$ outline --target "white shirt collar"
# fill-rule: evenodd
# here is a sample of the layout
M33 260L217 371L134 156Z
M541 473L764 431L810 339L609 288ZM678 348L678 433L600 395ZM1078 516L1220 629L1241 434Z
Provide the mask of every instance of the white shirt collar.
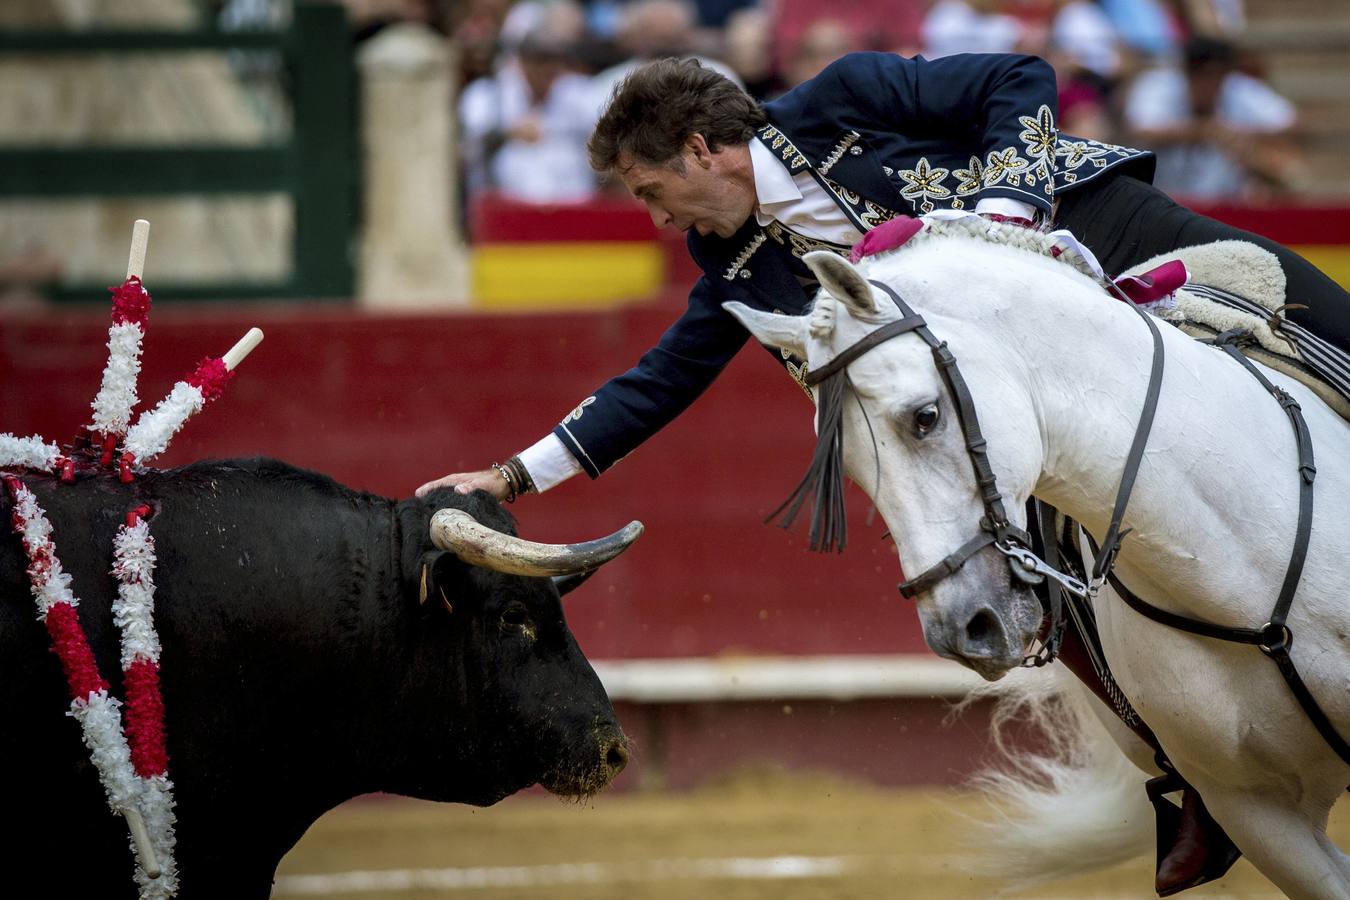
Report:
M752 138L749 143L752 170L757 199L756 218L760 225L766 225L775 218L770 211L775 205L800 201L803 195L792 176L778 158L757 139Z

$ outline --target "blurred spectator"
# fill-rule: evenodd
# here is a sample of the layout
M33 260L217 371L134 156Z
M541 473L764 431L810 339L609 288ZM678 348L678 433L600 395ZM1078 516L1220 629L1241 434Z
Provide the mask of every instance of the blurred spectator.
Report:
M998 0L937 0L926 15L919 30L925 57L934 58L961 53L1010 52L1017 48L1024 35L1024 28L1016 18L998 12Z
M511 0L466 0L461 17L451 34L460 51L460 84L467 85L478 78L490 76L494 70L494 62L498 49L498 35L504 20L511 6Z
M586 13L575 0L518 0L508 11L498 34L498 46L505 48L520 46L531 32L544 35L557 44L571 48L579 47L587 36Z
M571 48L547 32L543 23L527 34L496 75L475 81L464 90L459 104L463 133L462 147L468 195L491 187L512 198L528 202L578 202L593 195L595 184L584 145L598 116L589 77L569 71Z
M1049 45L1053 51L1064 55L1075 69L1094 75L1104 83L1111 83L1119 73L1121 62L1119 43L1115 27L1100 5L1094 0L1055 0L1054 5L1056 10L1050 24Z
M773 37L771 16L764 10L756 7L737 10L729 16L724 31L722 58L740 78L748 93L761 102L772 99L785 88L775 69L773 55Z
M1176 0L1179 12L1191 35L1217 39L1234 40L1245 30L1246 22L1243 0Z
M1177 49L1178 43L1177 29L1165 5L1157 0L1101 0L1101 5L1122 42L1134 51L1146 57L1159 58Z
M706 52L713 36L698 31L695 7L685 0L632 0L623 10L616 38L624 60L600 72L593 79L593 114L591 123L598 119L615 89L626 76L646 62L661 58L694 56L706 67L711 68L741 85L740 77L730 67L707 56Z
M1059 106L1058 124L1062 131L1076 136L1109 142L1111 137L1110 99L1121 70L1121 52L1116 30L1101 6L1093 0L1053 0L1053 15L1046 34L1047 45L1039 52L1056 68ZM1036 47L1023 47L1029 52L1038 52Z
M1172 195L1196 199L1243 200L1265 189L1286 187L1296 159L1289 137L1297 119L1294 107L1265 83L1235 69L1237 54L1231 44L1207 38L1193 38L1186 46L1184 69L1158 68L1141 74L1131 87L1124 111L1131 139L1158 152L1158 166L1154 184Z
M800 42L787 62L785 76L788 87L794 87L816 76L829 64L845 54L859 49L857 37L850 26L834 18L822 18L812 23L806 30Z

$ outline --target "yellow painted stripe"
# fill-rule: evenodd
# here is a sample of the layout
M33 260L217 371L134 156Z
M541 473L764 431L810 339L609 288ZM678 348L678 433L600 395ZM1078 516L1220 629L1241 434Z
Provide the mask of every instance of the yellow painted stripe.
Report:
M475 307L486 309L534 310L611 307L625 301L652 295L664 285L665 258L658 244L634 242L563 242L551 243L484 244L474 248L472 266Z
M1344 288L1350 291L1350 246L1342 244L1332 245L1294 245L1290 248L1307 259Z

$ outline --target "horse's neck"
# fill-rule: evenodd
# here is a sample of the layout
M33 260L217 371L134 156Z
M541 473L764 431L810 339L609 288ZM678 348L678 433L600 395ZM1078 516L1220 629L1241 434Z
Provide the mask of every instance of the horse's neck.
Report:
M1292 475L1243 493L1238 486L1279 469L1287 455L1283 415L1256 381L1221 354L1162 324L1165 370L1157 412L1123 525L1131 529L1118 562L1118 571L1145 596L1195 615L1226 615L1243 610L1251 600L1242 594L1253 586L1237 583L1219 561L1236 557L1279 574L1285 542L1271 540L1272 528L1286 528L1291 538L1297 488ZM1143 409L1154 346L1146 324L1128 306L1074 299L1082 314L1069 317L1051 355L1031 340L1021 343L1033 356L1027 360L1044 449L1043 467L1035 494L1079 521L1099 540L1106 532L1127 456ZM1289 510L1288 524L1272 510Z

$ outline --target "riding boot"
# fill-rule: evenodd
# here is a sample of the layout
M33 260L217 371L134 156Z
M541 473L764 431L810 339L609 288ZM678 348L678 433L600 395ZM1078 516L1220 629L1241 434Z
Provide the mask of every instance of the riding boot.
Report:
M1222 877L1242 854L1221 827L1209 814L1198 792L1173 773L1149 781L1148 793L1156 813L1157 864L1155 874L1155 889L1160 897L1166 897ZM1179 788L1182 792L1182 802L1180 808L1166 799L1163 795Z

